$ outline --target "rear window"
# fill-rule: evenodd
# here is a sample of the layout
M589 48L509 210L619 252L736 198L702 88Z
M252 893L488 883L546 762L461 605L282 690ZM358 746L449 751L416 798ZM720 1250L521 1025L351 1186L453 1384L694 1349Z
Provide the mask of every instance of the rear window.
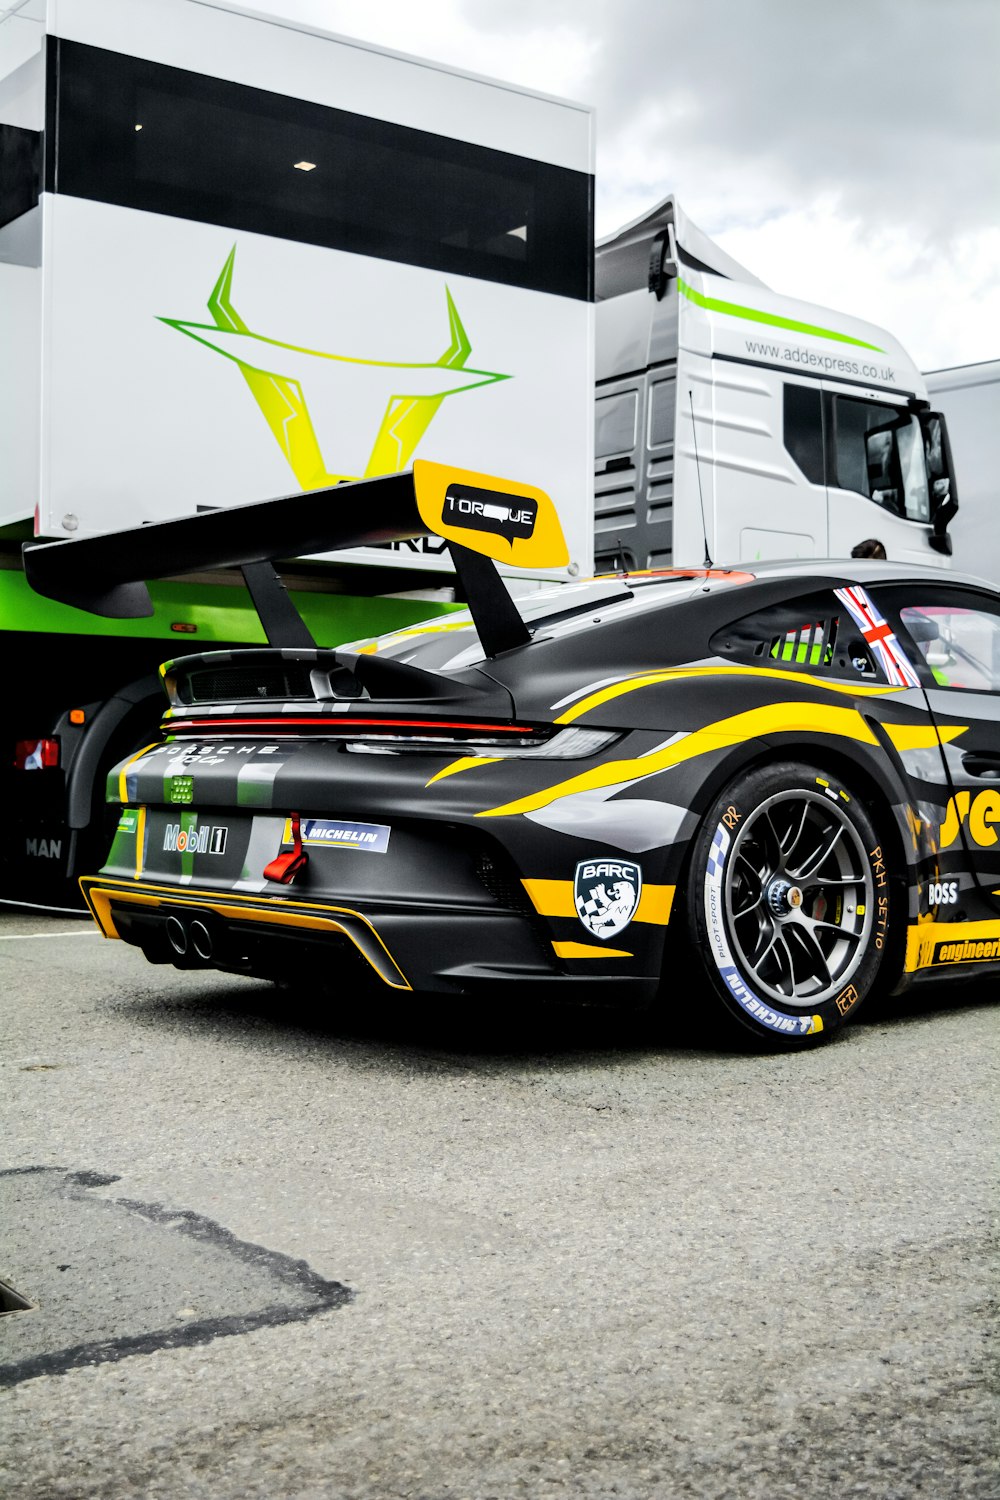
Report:
M753 613L717 632L711 642L711 648L721 656L760 666L780 666L813 673L881 680L881 673L868 646L832 591L823 591Z

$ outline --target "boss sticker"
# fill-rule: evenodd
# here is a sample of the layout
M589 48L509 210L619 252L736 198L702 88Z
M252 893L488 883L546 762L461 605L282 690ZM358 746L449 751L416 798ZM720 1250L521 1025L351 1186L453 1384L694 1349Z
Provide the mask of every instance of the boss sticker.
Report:
M574 898L579 919L588 932L602 940L615 936L627 927L637 910L641 893L642 879L640 866L634 862L602 859L583 860L575 867Z
M957 904L959 887L956 880L930 882L928 889L928 900L930 905L935 906Z

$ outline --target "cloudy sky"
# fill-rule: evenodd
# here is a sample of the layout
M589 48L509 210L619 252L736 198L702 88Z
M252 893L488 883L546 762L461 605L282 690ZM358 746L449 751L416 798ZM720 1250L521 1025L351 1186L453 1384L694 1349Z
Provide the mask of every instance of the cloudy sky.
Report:
M598 106L597 234L616 229L673 190L695 222L774 289L864 317L893 331L924 370L1000 357L1000 0L554 0L256 0L264 8L334 31Z

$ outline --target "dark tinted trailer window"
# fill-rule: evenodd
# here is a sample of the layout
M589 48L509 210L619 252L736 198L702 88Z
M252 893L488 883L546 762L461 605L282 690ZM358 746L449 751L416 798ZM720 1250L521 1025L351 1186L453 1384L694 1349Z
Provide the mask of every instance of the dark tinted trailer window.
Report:
M675 429L676 381L671 379L654 383L650 390L649 423L649 444L651 448L674 442Z
M47 131L59 144L47 185L51 191L579 298L592 298L592 180L589 175L352 113L60 39L50 38Z
M818 388L786 383L783 390L783 426L784 446L807 479L812 483L821 484L825 482L824 442L821 393Z
M637 392L633 390L597 398L595 406L595 458L634 451L636 437Z

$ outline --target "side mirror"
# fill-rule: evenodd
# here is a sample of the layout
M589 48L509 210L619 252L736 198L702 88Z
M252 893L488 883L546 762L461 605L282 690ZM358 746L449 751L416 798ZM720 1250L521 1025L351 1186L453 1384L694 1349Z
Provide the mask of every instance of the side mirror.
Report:
M946 420L942 413L926 411L918 414L924 443L926 468L930 485L932 531L929 541L933 549L947 556L952 555L952 542L946 531L959 510L959 505Z
M949 495L947 488L943 491L946 498L940 500L934 510L932 524L933 528L929 540L930 546L943 555L951 556L953 552L953 541L946 530L958 511L958 501ZM934 486L935 492L940 484L948 486L949 480L938 480Z

